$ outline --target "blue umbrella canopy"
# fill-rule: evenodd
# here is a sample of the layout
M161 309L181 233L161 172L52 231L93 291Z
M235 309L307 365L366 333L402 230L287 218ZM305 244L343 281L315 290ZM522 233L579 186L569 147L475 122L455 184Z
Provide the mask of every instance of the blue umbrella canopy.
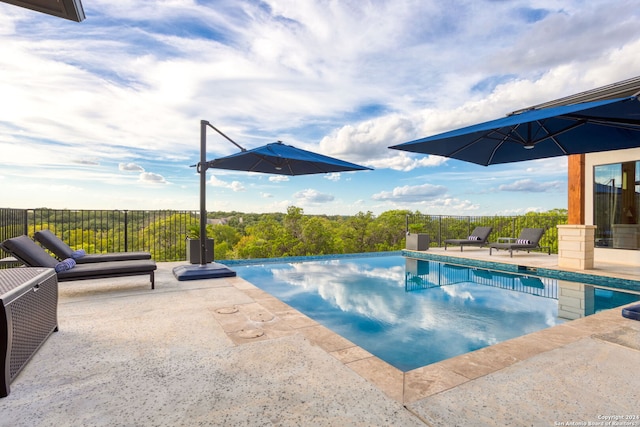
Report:
M348 162L286 145L279 141L249 150L244 150L238 153L207 162L208 168L212 168L286 175L300 175L350 171L371 170L370 168Z
M581 103L571 105L529 110L502 118L474 125L389 147L393 149L419 153L438 155L483 165L506 163L566 155L640 147L640 102L637 96L629 97Z

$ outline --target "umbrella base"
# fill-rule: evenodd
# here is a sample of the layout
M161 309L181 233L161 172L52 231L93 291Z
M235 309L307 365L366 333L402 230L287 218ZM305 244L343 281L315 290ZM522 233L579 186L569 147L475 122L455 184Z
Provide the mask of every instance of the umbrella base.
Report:
M180 281L207 279L227 277L236 277L236 272L229 269L224 265L217 263L209 263L202 265L194 265L178 266L173 269L173 273L179 282Z

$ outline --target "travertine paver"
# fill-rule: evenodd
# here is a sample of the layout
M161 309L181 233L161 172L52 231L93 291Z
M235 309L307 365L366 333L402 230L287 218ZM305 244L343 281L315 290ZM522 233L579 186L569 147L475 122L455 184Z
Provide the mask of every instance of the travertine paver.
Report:
M548 425L595 422L608 414L637 416L638 384L633 374L640 365L640 322L621 318L619 308L551 328L435 364L405 374L240 278L176 282L171 273L172 264L160 264L156 277L157 290L151 292L144 278L109 279L61 284L59 314L60 332L52 335L12 385L11 396L0 400L0 426L63 425L318 425L409 426L416 425ZM528 254L510 262L552 268L554 256ZM614 275L619 269L626 277L639 278L639 269L598 266L600 273ZM483 250L461 255L487 257Z
M433 425L461 426L478 425L543 426L566 425L596 425L606 416L616 415L632 417L640 416L638 403L638 382L627 369L640 364L640 351L591 338L585 338L560 348L534 356L523 363L517 363L497 372L410 404L409 408Z

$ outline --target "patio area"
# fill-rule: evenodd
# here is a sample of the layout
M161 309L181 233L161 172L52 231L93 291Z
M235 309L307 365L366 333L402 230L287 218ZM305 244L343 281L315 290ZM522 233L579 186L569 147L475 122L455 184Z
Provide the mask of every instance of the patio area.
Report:
M623 318L619 309L613 309L405 373L390 366L239 277L178 282L171 272L180 263L158 263L155 290L150 290L146 276L61 283L59 287L58 332L52 334L11 385L10 396L0 399L0 426L90 425L94 426L257 425L297 426L306 425L416 426L521 425L550 426L614 421L640 425L638 381L632 377L640 363L640 322ZM504 252L490 256L487 249L431 248L429 253L555 269L556 255L516 253L512 259ZM598 264L590 273L640 281L640 267Z

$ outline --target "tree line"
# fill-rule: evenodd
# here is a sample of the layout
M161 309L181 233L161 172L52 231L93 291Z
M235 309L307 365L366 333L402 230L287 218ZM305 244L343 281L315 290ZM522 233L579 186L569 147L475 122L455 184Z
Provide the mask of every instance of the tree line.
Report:
M500 237L516 237L523 227L539 227L547 230L541 241L542 245L551 247L552 252L557 252L557 224L567 224L567 209L556 209L543 213L532 212L519 216L492 216L474 217L432 216L406 210L390 210L376 216L371 212L360 212L352 216L305 215L302 208L290 206L285 214L251 214L218 212L211 214L217 218L225 218L226 224L207 225L207 236L215 241L214 251L216 259L245 259L391 251L404 249L407 231L413 233L426 233L431 236L432 246L436 246L446 238L466 238L475 226L493 226L492 241ZM199 226L190 227L190 237L199 238Z
M405 219L409 211L398 210L388 211L376 217L372 212L361 212L353 216L305 215L302 208L290 206L285 214L250 214L217 212L212 215L225 218L226 224L207 225L207 236L214 239L215 244L214 249L216 259L239 259L264 258L370 252L397 250L403 248L405 235ZM191 226L190 237L198 238L199 226Z

